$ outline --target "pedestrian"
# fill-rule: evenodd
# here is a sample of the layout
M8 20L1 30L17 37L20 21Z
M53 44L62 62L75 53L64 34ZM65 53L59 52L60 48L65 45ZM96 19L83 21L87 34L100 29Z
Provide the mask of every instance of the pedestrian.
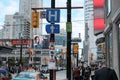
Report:
M85 80L90 80L90 78L91 70L89 66L88 65L85 69Z
M94 77L95 73L94 75L95 69L95 67L91 67L91 80L94 80Z
M75 68L74 69L74 73L73 71L74 76L74 80L80 80L80 71L78 67L77 67Z
M28 70L29 71L35 71L34 66L33 68L32 64L30 64Z
M105 61L100 64L102 64L100 69L99 69L95 71L95 75L94 80L118 80L118 78L115 71L113 70L115 69L112 69L108 68L106 62Z
M84 80L85 78L85 69L84 65L82 65L80 71L80 80Z

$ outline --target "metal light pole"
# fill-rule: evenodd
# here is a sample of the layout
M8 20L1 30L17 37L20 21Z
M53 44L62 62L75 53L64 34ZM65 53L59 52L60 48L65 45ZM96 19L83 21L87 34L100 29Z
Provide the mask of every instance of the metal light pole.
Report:
M71 34L72 30L71 17L71 0L67 0L67 21L66 25L67 35L67 80L71 80Z
M56 80L56 71L52 69L51 71L50 69L50 80ZM54 10L55 6L55 0L51 0L51 8L53 8ZM50 38L54 38L52 39L55 40L55 34L51 33L53 34L50 34ZM54 25L54 23L50 23L53 25Z
M20 64L19 64L21 68L22 64L22 33L20 33L20 43L21 41L20 48Z

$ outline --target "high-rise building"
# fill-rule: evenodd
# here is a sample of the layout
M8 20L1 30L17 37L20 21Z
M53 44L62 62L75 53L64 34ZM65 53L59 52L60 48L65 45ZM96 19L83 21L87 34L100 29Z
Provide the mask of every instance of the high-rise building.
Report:
M94 57L95 60L96 58L96 43L95 45L96 37L94 34L93 17L94 19L93 12L93 0L83 0L85 1L84 4L84 9L85 13L84 11L85 15L84 13L85 21L85 34L84 49L84 57L85 61L86 61L90 62L89 58L92 53Z
M5 18L5 22L3 30L3 39L12 39L13 37L12 33L13 31L13 26L14 22L13 24L14 19L13 21L13 15L6 15Z
M3 31L2 29L3 33L3 38L1 39L19 39L20 38L20 34L21 32L23 36L21 36L25 39L29 39L30 37L30 23L23 17L25 16L21 16L17 11L14 15L6 15L5 18L5 23L3 27Z
M0 39L3 39L3 29L0 29Z
M43 6L43 0L20 0L19 9L19 11L20 15L24 15L26 19L30 24L31 22L31 13L33 12L32 8L38 8ZM30 30L31 34L31 38L33 38L33 35L42 35L42 29L41 24L39 25L40 27L36 29L32 29L30 26L31 30L30 28L31 32ZM40 13L40 10L36 10L39 11ZM40 21L40 23L41 23L41 22Z

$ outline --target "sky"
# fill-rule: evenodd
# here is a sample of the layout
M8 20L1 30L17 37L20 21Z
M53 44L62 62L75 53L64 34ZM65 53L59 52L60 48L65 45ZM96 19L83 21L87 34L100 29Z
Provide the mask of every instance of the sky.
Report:
M4 26L4 21L5 15L10 14L14 14L14 13L19 11L19 0L0 0L0 10L1 8L0 13L0 28L3 24Z
M84 39L84 30L85 32L84 23L84 9L75 9L73 10L72 8L71 12L71 16L72 28L72 35L73 39L75 37L79 37L79 33L81 34L82 42ZM19 11L19 0L0 0L0 10L1 8L0 13L0 29L4 24L5 15L10 14L14 14L14 13ZM60 21L59 25L60 23L60 27L62 30L62 28L66 29L67 16L67 12L65 8L64 10L59 10L61 11L60 16ZM84 8L84 0L71 0L71 6L73 7L77 6L78 7L83 6ZM55 3L55 7L65 7L66 5L67 0L55 0L56 4ZM44 1L43 4L44 2L44 7L51 7L51 0L42 0ZM46 24L46 21L45 22Z

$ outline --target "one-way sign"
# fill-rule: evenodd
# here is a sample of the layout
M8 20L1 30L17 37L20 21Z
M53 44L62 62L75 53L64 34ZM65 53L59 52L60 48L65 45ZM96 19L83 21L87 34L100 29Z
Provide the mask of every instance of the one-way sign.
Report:
M46 32L51 34L52 33L59 33L60 32L60 28L59 24L47 24L46 27Z

